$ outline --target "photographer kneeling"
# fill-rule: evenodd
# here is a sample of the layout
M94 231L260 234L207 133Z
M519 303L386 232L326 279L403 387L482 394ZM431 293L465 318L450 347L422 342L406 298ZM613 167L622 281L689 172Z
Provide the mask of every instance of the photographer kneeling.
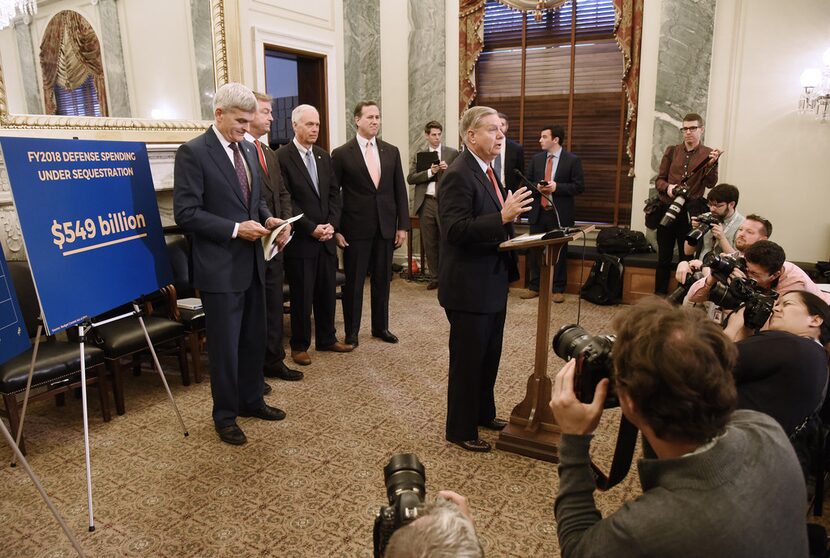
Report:
M692 556L769 557L807 556L808 547L803 516L806 491L798 462L785 434L773 419L751 410L733 411L737 399L732 373L738 350L718 326L696 309L671 307L666 301L650 299L622 311L613 321L617 336L613 349L614 385L624 416L640 430L658 457L638 460L638 470L644 494L603 520L592 497L595 486L589 455L591 435L598 424L610 381L604 378L597 386L592 404L580 403L574 392L575 362L567 363L556 377L551 406L562 432L559 453L560 485L555 507L560 547L564 558L588 556Z
M753 335L743 327L742 311L731 315L725 333L737 341L738 359L734 373L738 395L738 407L763 412L777 420L790 437L823 405L828 384L828 355L825 348L830 340L830 306L813 293L799 290L784 294L777 301L767 330Z

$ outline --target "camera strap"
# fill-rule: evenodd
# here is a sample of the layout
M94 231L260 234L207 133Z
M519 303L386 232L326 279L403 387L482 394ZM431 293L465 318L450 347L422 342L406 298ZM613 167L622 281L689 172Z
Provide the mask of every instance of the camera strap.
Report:
M591 465L595 478L597 489L602 491L606 491L619 483L627 476L632 462L638 430L625 416L621 416L615 451L610 470L607 476L592 459Z

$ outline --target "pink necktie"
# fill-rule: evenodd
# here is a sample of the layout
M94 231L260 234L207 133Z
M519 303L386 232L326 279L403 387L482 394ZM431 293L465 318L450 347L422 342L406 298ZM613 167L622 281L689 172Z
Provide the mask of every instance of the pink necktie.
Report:
M500 204L500 207L504 207L504 199L495 177L493 169L488 165L486 172L490 180Z
M366 162L369 173L373 181L374 184L378 189L380 181L380 170L376 151L372 149L372 143L368 142L366 149Z

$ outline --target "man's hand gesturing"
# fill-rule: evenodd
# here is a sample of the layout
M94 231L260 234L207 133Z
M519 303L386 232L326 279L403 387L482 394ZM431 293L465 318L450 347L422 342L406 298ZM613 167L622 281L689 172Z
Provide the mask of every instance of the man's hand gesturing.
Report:
M522 187L514 192L508 191L503 207L501 211L502 221L505 224L512 222L520 215L531 210L532 194L526 187Z

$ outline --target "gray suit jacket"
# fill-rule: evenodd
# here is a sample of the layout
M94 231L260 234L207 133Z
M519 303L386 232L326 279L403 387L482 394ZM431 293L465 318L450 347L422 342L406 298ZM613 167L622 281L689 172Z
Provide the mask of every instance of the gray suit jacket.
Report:
M417 215L423 204L428 185L432 180L436 180L436 197L438 193L438 187L442 178L444 173L441 173L431 179L428 176L428 171L416 172L416 167L417 153L411 158L410 165L410 171L406 181L414 187L413 206L413 213ZM457 150L441 144L440 160L445 161L448 165L452 163L459 154Z

